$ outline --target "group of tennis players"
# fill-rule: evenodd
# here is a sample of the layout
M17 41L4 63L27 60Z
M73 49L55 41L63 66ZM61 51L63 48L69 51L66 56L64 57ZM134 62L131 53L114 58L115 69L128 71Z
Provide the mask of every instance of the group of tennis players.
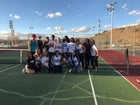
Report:
M84 41L82 41L79 39L69 38L68 36L64 36L63 40L58 37L56 39L55 35L51 35L51 37L45 37L47 38L43 41L41 37L42 36L37 37L36 34L32 34L32 39L28 42L27 61L27 63L22 71L22 73L27 74L33 74L37 72L45 72L49 73L51 72L58 73L62 73L68 69L70 73L71 72L75 73L79 73L83 70L91 69L98 70L98 50L95 44L95 40L93 38L92 40L87 38L84 39ZM91 63L91 67L90 65Z

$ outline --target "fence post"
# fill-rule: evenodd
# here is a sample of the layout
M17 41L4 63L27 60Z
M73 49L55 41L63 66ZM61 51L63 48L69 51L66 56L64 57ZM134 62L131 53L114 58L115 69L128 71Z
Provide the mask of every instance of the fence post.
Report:
M20 64L22 64L22 52L23 52L21 48L20 50Z
M125 52L126 59L127 71L127 75L129 75L129 71L130 65L129 59L128 48L127 48Z

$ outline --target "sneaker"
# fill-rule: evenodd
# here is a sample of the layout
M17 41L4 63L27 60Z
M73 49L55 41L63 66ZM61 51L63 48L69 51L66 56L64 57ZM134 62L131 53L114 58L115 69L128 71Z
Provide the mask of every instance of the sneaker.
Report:
M71 70L73 69L69 69L69 72L73 71Z
M137 81L140 85L140 80L138 79L137 80Z
M22 70L22 74L25 74L26 73L25 68Z

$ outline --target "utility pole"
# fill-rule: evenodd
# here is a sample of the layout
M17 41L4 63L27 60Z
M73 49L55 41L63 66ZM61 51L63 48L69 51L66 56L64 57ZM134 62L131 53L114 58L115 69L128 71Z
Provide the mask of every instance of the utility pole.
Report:
M100 34L100 26L101 22L99 18L98 23L98 34Z
M136 26L134 26L134 30L133 33L134 31L133 40L133 56L135 56L135 46L136 34Z
M94 36L95 25L92 26L93 36Z
M117 3L118 2L114 2L110 4L107 4L107 8L108 6L107 11L109 11L111 15L111 29L110 42L110 50L112 47L112 42L113 30L113 19L114 11L114 7Z

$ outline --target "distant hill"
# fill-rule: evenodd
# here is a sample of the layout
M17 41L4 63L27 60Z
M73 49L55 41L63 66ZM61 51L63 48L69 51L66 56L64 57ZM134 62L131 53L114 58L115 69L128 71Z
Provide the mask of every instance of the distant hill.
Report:
M113 29L113 32L112 41L113 39L112 44L115 46L132 46L135 41L135 45L140 45L140 24L138 25L124 27ZM110 45L110 37L111 31L109 30L110 31L105 31L100 34L96 34L93 38L96 40L96 44L97 44L99 48L108 48Z

